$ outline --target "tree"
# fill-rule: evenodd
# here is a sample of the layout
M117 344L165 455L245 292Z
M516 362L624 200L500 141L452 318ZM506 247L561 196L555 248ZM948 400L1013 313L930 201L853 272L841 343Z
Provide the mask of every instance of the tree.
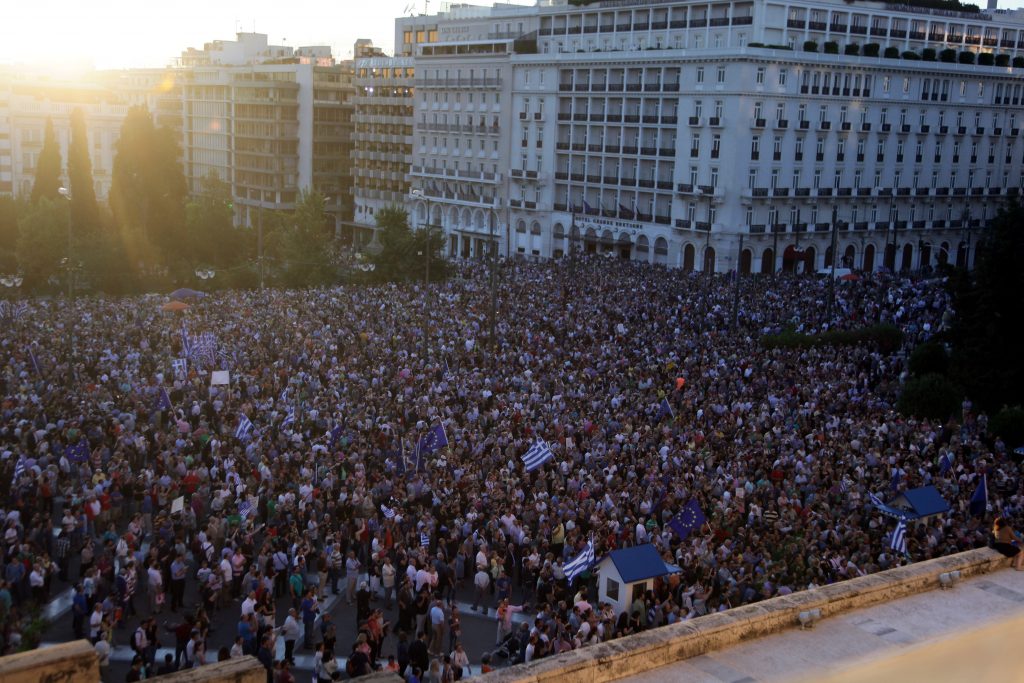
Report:
M182 237L184 222L184 207L187 188L179 158L178 146L171 130L156 127L148 110L140 106L129 109L120 132L113 167L110 203L114 221L124 245L133 261L151 265L174 263L187 258L187 248Z
M219 269L234 267L251 256L252 246L252 231L234 227L232 201L229 185L212 172L201 181L201 193L186 205L184 241L189 255L190 267L209 266Z
M1024 378L1024 354L1020 352L1024 331L1024 268L1020 268L1024 260L1024 210L1018 202L1003 209L991 223L977 246L974 272L969 274L962 272L953 281L954 310L958 313L948 337L953 347L951 362L951 377L966 389L967 396L988 412L994 412L1003 406L1019 404Z
M31 194L31 201L34 205L42 198L56 200L60 198L62 160L52 120L47 118L43 145L37 162L35 178Z
M43 197L35 204L19 219L19 232L16 249L18 265L24 276L24 289L36 289L45 285L51 276L61 276L61 261L67 256L68 244L67 237L68 203L62 199L58 201Z
M71 137L68 152L68 175L71 194L71 218L73 230L77 233L85 235L94 235L100 227L100 214L93 185L93 178L84 110L76 107L70 115Z
M265 233L265 254L279 266L276 270L279 283L288 287L301 287L316 286L331 283L336 279L335 252L333 241L333 231L328 229L323 195L314 191L302 191L292 212L276 212L264 219L264 225L269 226Z
M425 279L427 266L425 253L429 254L430 262L430 281L442 281L447 275L447 263L439 254L444 245L444 236L438 229L421 229L414 232L409 228L407 212L396 205L379 210L376 215L377 226L380 230L380 240L383 250L372 259L376 269L374 273L376 278L384 281Z
M16 253L16 246L18 238L18 222L19 214L23 207L23 202L9 196L0 196L0 272L11 272L17 268Z

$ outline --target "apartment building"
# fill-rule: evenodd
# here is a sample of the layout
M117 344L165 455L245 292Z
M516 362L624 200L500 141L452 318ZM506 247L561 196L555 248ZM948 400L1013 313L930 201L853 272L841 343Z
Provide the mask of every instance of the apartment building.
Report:
M1024 145L1021 139L1024 18L1019 11L958 12L870 2L853 5L837 0L704 2L606 0L578 7L563 0L541 0L535 6L453 7L437 16L437 40L415 46L414 130L410 171L413 224L440 224L448 235L450 255L477 257L492 238L503 253L557 259L571 247L696 270L771 272L781 269L819 269L831 265L834 239L838 266L915 268L945 261L969 263L979 232L1007 198L1020 194Z

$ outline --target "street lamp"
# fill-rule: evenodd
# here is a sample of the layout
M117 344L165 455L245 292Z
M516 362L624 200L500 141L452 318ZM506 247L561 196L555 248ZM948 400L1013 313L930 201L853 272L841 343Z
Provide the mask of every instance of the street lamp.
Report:
M216 276L216 271L212 269L197 269L194 274L200 279L205 281L212 279Z
M68 266L68 297L69 301L73 295L73 287L72 272L70 267L72 250L72 216L69 208L67 236L67 252L64 261ZM63 186L57 189L59 194L70 203L72 198L69 189Z
M832 324L835 302L835 275L837 255L837 230L838 226L837 207L833 202L832 212L831 259L831 269L828 286L828 293L826 321L830 328Z
M425 337L426 353L429 358L430 352L430 328L431 308L429 283L430 263L431 214L430 211L430 204L428 196L419 188L410 189L410 195L425 202L426 210L426 222L425 226L426 236L424 250L416 252L418 256L425 256L425 293L426 303L425 310L426 322Z

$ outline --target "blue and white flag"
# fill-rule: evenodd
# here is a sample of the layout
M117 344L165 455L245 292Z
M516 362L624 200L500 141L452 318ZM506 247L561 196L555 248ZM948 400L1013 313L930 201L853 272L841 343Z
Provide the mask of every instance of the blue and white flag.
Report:
M343 429L341 424L337 424L329 433L329 440L328 449L333 450L338 440L342 436Z
M972 516L984 516L987 508L988 499L987 484L987 476L983 473L979 483L969 502L969 511Z
M590 539L584 549L574 558L564 565L563 570L570 584L574 582L575 578L589 569L595 563L595 552L592 538Z
M891 549L906 556L907 552L906 527L905 520L900 518L892 534L890 545Z
M172 360L172 370L177 380L185 380L187 377L187 358L177 358Z
M291 408L283 420L281 424L281 429L284 429L292 425L296 421L295 412L294 408Z
M162 386L159 390L157 402L157 410L162 411L169 411L173 409L173 407L167 392Z
M423 548L429 547L430 543L430 536L425 532L420 532L420 543Z
M41 367L36 356L31 348L29 348L28 351L31 363L35 372L37 376L42 377Z
M25 458L23 454L18 457L16 462L12 480L12 488L16 486L21 477L26 473L27 469Z
M881 508L887 507L885 503L876 494L869 492L868 496L870 504L876 507Z
M253 511L253 507L250 501L246 499L240 501L238 507L239 515L243 518L247 518Z
M424 434L420 438L417 443L418 455L426 454L429 455L443 447L447 447L449 443L443 425L439 423L430 429Z
M391 520L395 518L396 514L393 509L381 503L380 509L385 519Z
M898 491L902 478L903 471L899 467L895 467L893 471L892 479L891 484L891 488L894 492Z
M191 356L192 352L192 341L187 329L183 320L180 334L181 338L182 352L183 356L187 358Z
M530 447L521 458L528 473L540 467L546 462L554 458L554 454L550 448L543 440L538 438Z
M844 476L840 481L839 485L839 489L841 493L845 494L849 493L849 482Z
M235 437L240 440L243 440L248 437L253 428L253 424L245 414L240 415L238 424L235 433Z
M940 470L940 475L943 476L949 472L952 466L951 460L948 455L944 453L941 457L939 462Z

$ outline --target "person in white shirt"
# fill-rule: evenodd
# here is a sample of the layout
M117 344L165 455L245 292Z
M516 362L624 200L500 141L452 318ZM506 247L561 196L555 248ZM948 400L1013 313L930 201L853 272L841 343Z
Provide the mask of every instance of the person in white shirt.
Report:
M94 644L100 639L102 631L103 613L102 602L98 602L94 605L94 609L90 617L89 623L90 627L90 638Z
M295 643L299 635L300 628L298 623L296 610L291 608L280 630L281 635L285 643L285 650L284 659L294 665L294 659L293 655Z
M256 594L254 591L250 591L247 597L241 602L241 615L244 616L255 614Z

